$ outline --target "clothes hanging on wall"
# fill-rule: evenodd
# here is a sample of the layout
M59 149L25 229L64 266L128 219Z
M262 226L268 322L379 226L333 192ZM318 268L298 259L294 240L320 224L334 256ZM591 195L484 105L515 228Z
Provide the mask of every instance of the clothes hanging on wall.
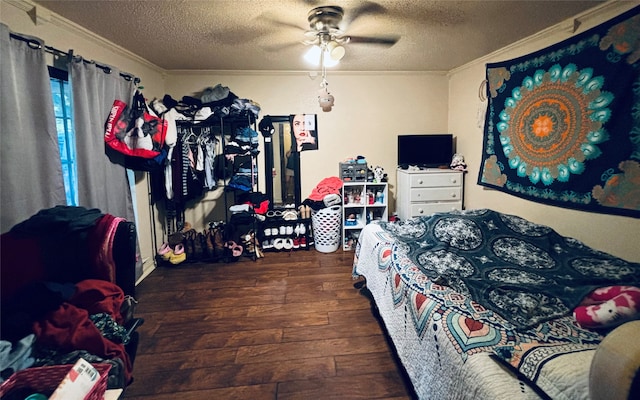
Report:
M233 164L233 173L228 184L231 188L246 192L252 191L257 181L257 168L255 164L255 157L259 153L258 146L258 133L248 125L239 127L233 132L232 141L226 144L225 149L225 154L228 159L232 160Z
M247 123L243 123L233 129L231 135L221 132L219 126L208 123L196 124L178 121L177 126L177 137L176 146L169 161L171 168L171 179L165 180L165 192L174 194L171 198L167 196L168 199L180 204L202 196L206 191L215 189L220 185L220 181L224 182L225 187L242 191L253 191L257 183L258 173L255 158L259 152L258 147L258 133L250 127Z
M189 136L183 136L183 132L178 127L178 141L171 160L172 166L172 183L174 196L173 201L177 203L183 204L190 200L200 197L204 194L204 187L201 176L195 168L194 154L189 143Z
M153 99L147 107L156 115L170 120L176 128L176 136L169 135L173 140L167 144L167 162L165 163L163 184L158 176L152 184L152 202L162 198L180 205L218 187L220 181L224 181L224 185L235 190L250 191L257 186L257 170L254 157L258 154L258 133L249 127L257 120L260 109L258 104L248 99L241 99L227 87L218 84L192 96L184 96L179 102L167 94L161 99ZM164 194L158 193L160 187L164 187Z

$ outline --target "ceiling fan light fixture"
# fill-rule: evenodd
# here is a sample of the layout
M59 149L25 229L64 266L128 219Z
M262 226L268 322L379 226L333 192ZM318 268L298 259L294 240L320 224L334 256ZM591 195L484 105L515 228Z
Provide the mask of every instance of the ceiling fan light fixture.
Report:
M323 58L322 59L323 66L329 68L333 67L339 64L339 60L335 60L331 57L329 52L325 50Z
M321 57L322 49L317 45L312 45L304 55L303 58L304 58L306 62L315 66L319 66Z
M327 52L329 56L330 59L335 61L339 61L344 57L345 53L346 52L344 47L340 45L337 41L333 40L327 44Z
M306 52L303 57L307 63L316 66L332 67L338 64L341 57L337 59L334 59L326 46L324 50L318 45L313 45ZM344 49L341 45L342 51L344 54Z

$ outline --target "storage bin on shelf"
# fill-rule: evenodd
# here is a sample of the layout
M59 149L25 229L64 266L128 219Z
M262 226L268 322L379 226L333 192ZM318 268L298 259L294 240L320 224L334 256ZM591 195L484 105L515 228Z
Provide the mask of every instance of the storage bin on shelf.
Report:
M338 205L311 212L312 214L312 221L316 250L326 253L333 252L337 250L340 244L341 229L342 207Z
M339 176L341 180L346 181L366 181L368 172L367 163L360 163L352 162L344 163L340 162L339 165Z

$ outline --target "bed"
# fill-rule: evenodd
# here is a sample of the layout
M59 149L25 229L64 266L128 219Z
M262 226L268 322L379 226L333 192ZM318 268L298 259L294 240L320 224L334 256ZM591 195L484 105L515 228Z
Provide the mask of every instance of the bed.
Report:
M592 359L607 330L585 329L577 323L571 311L594 289L610 285L638 285L640 281L640 264L628 262L591 248L574 239L563 237L548 227L532 223L519 217L484 209L433 214L396 223L380 222L367 225L361 233L355 254L353 272L354 278L364 277L366 293L370 296L419 399L540 399L589 399L589 373Z

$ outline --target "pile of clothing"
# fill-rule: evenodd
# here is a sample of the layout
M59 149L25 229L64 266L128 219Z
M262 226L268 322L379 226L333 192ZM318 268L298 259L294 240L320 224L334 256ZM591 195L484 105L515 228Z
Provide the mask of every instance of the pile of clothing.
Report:
M321 180L312 191L310 195L302 203L303 206L308 206L313 210L318 211L324 208L342 204L341 190L342 188L342 181L339 177L328 177Z

